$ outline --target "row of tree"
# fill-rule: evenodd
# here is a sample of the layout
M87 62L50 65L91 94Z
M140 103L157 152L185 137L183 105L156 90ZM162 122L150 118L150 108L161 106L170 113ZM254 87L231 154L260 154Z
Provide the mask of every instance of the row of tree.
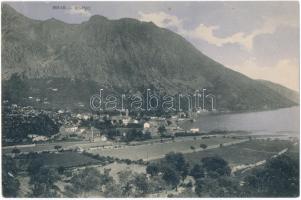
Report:
M60 124L58 124L55 120L51 119L48 115L41 113L40 113L36 115L31 115L29 116L20 114L16 115L12 115L8 112L3 115L3 131L2 138L11 139L15 142L22 142L23 139L28 139L27 135L39 135L50 136L58 133L59 132Z
M231 170L227 162L223 159L216 156L202 158L200 162L190 167L181 153L171 153L166 155L164 159L159 162L154 162L149 164L146 169L147 173L153 177L157 176L161 176L166 183L176 189L188 174L194 178L194 184L190 184L190 186L194 186L194 191L190 190L189 195L192 195L193 192L201 197L209 196L212 197L294 197L299 195L299 163L297 159L289 155L282 155L268 161L264 168L256 168L247 173L244 178L238 177L231 175Z
M186 198L195 195L202 197L296 197L299 193L299 164L298 159L286 154L269 160L264 167L257 168L249 172L242 178L231 175L231 170L227 162L221 158L216 156L202 158L199 163L192 165L189 164L181 153L169 153L164 158L159 161L149 163L146 168L147 174L134 172L129 170L119 171L118 179L114 179L110 174L110 169L101 172L95 168L86 168L74 174L68 170L61 168L56 169L47 167L37 160L32 160L27 169L32 190L29 196L34 197L58 197L61 192L55 183L63 177L70 177L70 185L66 186L63 196L74 197L84 196L89 192L93 191L100 192L106 197L143 197L149 194L175 190L180 186L186 187ZM17 166L16 160L4 155L3 159L2 174L3 193L5 197L17 197L20 187L20 183L17 178L20 172ZM187 176L193 177L193 182L183 184Z

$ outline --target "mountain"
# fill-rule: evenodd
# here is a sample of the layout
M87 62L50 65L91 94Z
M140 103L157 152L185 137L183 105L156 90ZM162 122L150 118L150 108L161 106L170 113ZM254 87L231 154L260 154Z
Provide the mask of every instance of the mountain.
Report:
M143 22L133 19L125 18L117 20L110 20L102 16L94 15L87 21L80 24L67 24L54 18L43 21L30 19L22 15L6 4L2 4L2 73L4 97L13 101L17 98L25 100L28 95L42 96L58 106L65 104L76 104L76 101L84 102L85 106L89 104L90 95L97 93L99 88L104 88L119 93L123 91L133 93L150 88L165 94L187 93L204 88L216 96L216 105L218 110L233 111L241 111L271 109L296 105L288 96L282 95L264 84L225 67L203 54L181 36L166 29L160 28L150 22ZM11 81L14 74L20 74L24 85L16 84L19 80L15 78ZM18 95L13 94L19 88L26 87L28 89L24 89Z
M263 84L276 92L280 93L278 94L284 96L296 103L298 104L300 100L299 99L299 93L297 91L293 90L290 89L279 84L271 82L272 81L262 80L257 80Z

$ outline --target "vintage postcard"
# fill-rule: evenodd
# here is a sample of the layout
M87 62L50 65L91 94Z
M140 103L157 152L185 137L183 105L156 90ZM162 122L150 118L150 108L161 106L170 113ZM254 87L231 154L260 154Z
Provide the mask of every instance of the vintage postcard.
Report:
M256 197L299 197L299 135L300 131L299 106L299 1L283 2L269 1L239 2L214 1L156 2L121 2L39 1L31 2L1 1L1 74L2 196L22 198L103 198L122 197L164 198L235 197L245 198Z

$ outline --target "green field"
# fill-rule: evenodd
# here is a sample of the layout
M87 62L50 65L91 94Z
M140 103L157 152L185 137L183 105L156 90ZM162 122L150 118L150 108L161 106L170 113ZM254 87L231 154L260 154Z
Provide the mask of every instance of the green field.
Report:
M39 162L43 163L43 166L54 167L52 168L63 167L75 167L89 165L100 164L100 161L97 160L84 155L76 152L64 152L60 153L47 153L37 154L31 161L35 162ZM30 163L30 160L26 160L29 161Z
M212 137L209 139L186 139L182 141L177 141L166 143L156 143L143 145L131 146L126 146L122 148L116 149L99 149L89 150L89 152L94 154L98 154L102 156L108 156L125 159L137 160L141 159L148 160L158 159L164 157L164 155L172 151L177 152L187 153L192 152L191 147L192 145L197 151L200 147L200 144L205 144L209 147L214 145L218 145L222 143L226 143L239 141L238 139L218 137Z
M274 140L270 141L262 140L255 140L235 145L219 148L203 151L185 154L185 158L192 164L195 164L200 162L202 158L210 156L214 156L216 155L221 157L227 161L231 166L245 164L250 164L267 159L276 154L282 150L292 145L290 141L280 140Z

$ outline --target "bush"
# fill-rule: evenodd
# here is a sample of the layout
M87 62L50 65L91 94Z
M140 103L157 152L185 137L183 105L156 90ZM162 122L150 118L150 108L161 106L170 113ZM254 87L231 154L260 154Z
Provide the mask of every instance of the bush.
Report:
M100 188L100 186L108 182L110 178L109 179L108 175L101 174L97 169L93 168L86 168L78 174L73 177L72 178L70 182L72 183L75 192L76 190L78 193L85 192L93 190L96 190Z
M147 175L148 174L152 175L150 176L154 176L158 175L158 174L160 170L159 165L156 163L150 163L146 168Z
M66 168L62 166L61 166L57 168L57 170L59 174L63 174L65 172Z
M202 159L203 166L204 168L208 173L211 172L217 173L219 175L225 175L229 176L231 174L231 170L227 162L223 159L217 156L212 156L214 157L206 157Z
M124 162L128 165L132 164L132 161L129 159L124 159Z
M18 150L16 147L12 150L12 153L17 154L19 154L21 152L19 148Z

